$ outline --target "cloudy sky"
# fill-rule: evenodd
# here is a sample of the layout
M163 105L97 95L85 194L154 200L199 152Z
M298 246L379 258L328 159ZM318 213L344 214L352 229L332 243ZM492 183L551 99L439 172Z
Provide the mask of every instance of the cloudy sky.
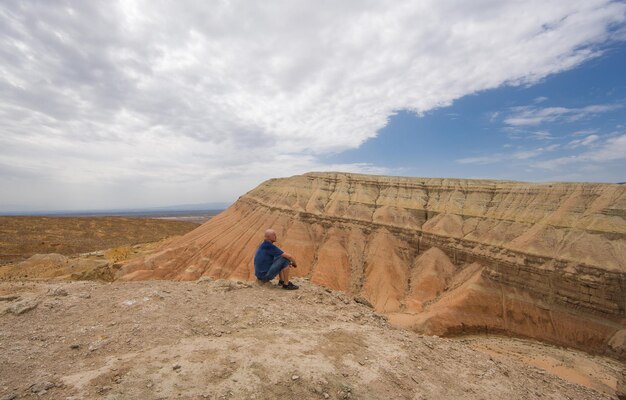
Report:
M333 170L396 175L508 179L535 181L562 180L618 182L626 180L626 3L603 0L353 1L51 1L8 1L0 4L0 211L127 208L213 202L230 202L268 178L314 171Z

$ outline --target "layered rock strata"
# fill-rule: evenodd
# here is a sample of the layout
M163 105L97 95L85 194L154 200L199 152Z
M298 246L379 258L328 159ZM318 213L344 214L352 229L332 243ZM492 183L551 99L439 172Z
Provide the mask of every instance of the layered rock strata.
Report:
M536 184L505 181L392 177L339 173L310 173L300 176L266 181L242 197L230 208L195 230L165 246L150 256L126 263L116 276L122 280L151 279L193 280L202 277L254 280L252 257L265 229L271 227L278 232L280 247L298 257L297 275L310 277L312 282L365 298L380 312L388 314L392 322L427 333L443 335L483 332L520 335L626 358L626 185L579 183Z

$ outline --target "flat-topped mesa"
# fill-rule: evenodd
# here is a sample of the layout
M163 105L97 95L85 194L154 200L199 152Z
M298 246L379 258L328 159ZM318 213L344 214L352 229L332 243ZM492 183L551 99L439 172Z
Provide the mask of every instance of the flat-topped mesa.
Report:
M166 245L153 255L127 263L118 273L119 279L166 279L189 280L206 277L253 280L252 258L266 228L271 227L278 232L279 246L298 258L297 275L310 277L312 282L366 298L377 310L388 314L392 322L424 332L442 335L476 332L499 332L525 336L626 358L626 185L575 183L536 184L506 181L393 177L340 173L310 173L300 176L266 181L242 197L227 210L188 234Z

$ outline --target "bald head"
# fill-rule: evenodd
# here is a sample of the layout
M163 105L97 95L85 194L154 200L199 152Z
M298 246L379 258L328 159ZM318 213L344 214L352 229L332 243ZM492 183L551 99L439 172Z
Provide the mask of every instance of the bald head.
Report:
M276 232L272 229L267 229L264 234L264 239L269 241L273 243L276 241Z

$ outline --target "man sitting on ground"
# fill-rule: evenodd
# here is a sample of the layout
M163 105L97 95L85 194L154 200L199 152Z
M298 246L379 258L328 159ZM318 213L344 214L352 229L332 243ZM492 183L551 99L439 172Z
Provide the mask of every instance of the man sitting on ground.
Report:
M254 262L255 274L258 279L265 283L270 281L279 274L279 285L288 290L294 290L300 287L290 282L289 277L290 267L296 268L296 259L273 244L277 239L275 231L271 229L265 230L264 240L260 245L255 253Z

